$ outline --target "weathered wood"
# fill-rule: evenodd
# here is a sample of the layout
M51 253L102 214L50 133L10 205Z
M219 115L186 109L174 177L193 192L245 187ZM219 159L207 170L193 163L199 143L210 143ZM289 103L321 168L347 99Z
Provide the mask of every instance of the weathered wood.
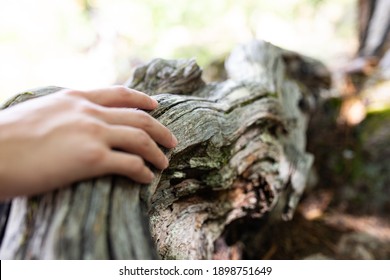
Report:
M266 42L255 41L249 44L238 47L231 55L226 64L229 79L221 83L205 84L201 78L201 70L192 59L173 61L157 59L135 71L133 78L127 85L155 96L160 106L150 114L170 129L178 137L179 143L175 149L165 152L170 160L170 167L163 172L155 170L156 178L150 185L142 186L122 177L112 176L77 183L73 186L34 198L17 198L13 200L0 253L1 259L148 259L160 257L167 259L210 259L221 255L219 246L228 226L236 222L249 218L260 220L269 213L290 219L305 187L309 169L313 159L305 150L306 142L305 134L308 116L299 106L307 102L308 94L302 94L304 84L293 81L283 58L286 52ZM6 105L12 104L32 95L22 95Z

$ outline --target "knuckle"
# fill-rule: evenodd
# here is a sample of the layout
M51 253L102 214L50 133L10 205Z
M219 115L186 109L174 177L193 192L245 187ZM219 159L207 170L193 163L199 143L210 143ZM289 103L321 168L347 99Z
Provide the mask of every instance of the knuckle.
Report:
M120 85L116 85L118 86L114 86L114 88L116 92L120 97L125 98L129 98L129 91L127 87Z
M91 116L95 116L96 117L101 115L101 109L96 105L90 102L86 101L82 102L80 102L79 106L79 110L80 112Z
M151 128L153 124L153 121L151 116L145 112L143 111L137 111L137 118L139 122L141 127L144 128Z
M82 91L71 89L64 89L60 91L61 93L62 94L66 96L77 97L83 96L82 95Z
M134 156L134 158L132 160L132 165L131 163L133 173L135 174L139 174L143 173L143 172L145 168L145 164L144 160L140 157L138 156Z
M89 166L96 166L102 164L104 161L106 156L106 152L105 150L102 146L98 145L88 144L90 145L85 145L85 146L82 153L80 153L80 161Z
M140 129L137 131L137 135L138 149L138 154L149 159L151 158L151 154L157 150L157 147L155 143L149 135L144 131Z
M148 141L144 141L140 143L139 149L139 153L144 156L145 156L149 155L150 158L150 153L153 151L153 145L150 139L146 140Z
M81 132L85 133L90 136L91 136L95 139L100 137L104 132L105 128L104 124L97 121L92 121L88 120L90 121L84 121L79 123L79 127L81 131Z
M140 144L141 143L143 145L149 145L151 140L150 136L143 130L141 129L136 129L136 136Z

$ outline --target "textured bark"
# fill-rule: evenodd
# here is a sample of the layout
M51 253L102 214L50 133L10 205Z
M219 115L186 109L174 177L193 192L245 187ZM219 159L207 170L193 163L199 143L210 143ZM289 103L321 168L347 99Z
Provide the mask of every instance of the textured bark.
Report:
M305 151L306 141L305 135L308 117L308 108L312 108L322 85L306 87L304 78L297 81L300 69L291 68L291 57L299 58L305 67L305 74L320 78L326 75L321 64L298 56L261 41L254 41L233 51L225 65L229 79L221 83L205 84L201 78L202 71L193 60L167 60L157 59L136 70L132 80L126 85L155 96L160 106L150 114L170 129L178 137L179 145L166 153L170 160L170 167L163 172L155 170L156 178L150 185L142 186L120 176L109 176L77 183L70 187L34 198L15 198L12 203L0 252L1 259L150 259L160 257L166 259L190 259L241 258L240 251L233 252L229 246L228 228L248 219L255 223L266 216L291 218L300 197L304 190L313 158ZM55 91L59 88L50 88L30 94L23 94L7 103L7 107L24 99Z

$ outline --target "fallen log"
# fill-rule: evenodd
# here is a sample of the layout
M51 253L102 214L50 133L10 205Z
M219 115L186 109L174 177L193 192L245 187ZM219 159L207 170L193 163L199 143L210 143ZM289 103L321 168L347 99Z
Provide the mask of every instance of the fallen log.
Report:
M165 151L170 161L170 167L162 172L154 169L156 178L150 185L143 186L120 176L108 176L84 181L44 195L29 198L19 197L12 200L9 211L4 211L7 219L3 224L4 231L0 251L0 259L189 259L242 258L240 251L234 257L229 246L234 240L229 235L229 227L245 221L260 223L265 217L291 219L295 208L305 188L313 157L306 152L306 130L309 113L305 104L312 104L313 95L324 85L307 87L289 63L292 54L261 40L236 48L225 63L229 79L224 82L205 84L201 78L202 72L194 60L170 60L156 59L136 70L132 79L125 85L154 95L160 106L150 114L170 129L179 140L178 146L173 150ZM319 63L293 54L306 66L304 75L322 76L324 67ZM8 102L6 106L59 90L54 87L21 94Z

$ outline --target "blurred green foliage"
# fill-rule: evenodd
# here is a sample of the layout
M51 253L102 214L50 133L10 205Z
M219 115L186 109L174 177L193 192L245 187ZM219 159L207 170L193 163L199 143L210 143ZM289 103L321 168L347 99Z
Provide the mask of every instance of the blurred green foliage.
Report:
M352 54L356 47L354 21L356 0L242 0L238 1L228 0L184 0L178 1L154 0L0 0L0 78L0 100L18 91L51 84L82 89L123 82L138 63L157 57L171 58L194 57L203 67L211 61L227 54L236 45L255 38L265 39L277 45L317 57L331 64L340 61L340 57Z

